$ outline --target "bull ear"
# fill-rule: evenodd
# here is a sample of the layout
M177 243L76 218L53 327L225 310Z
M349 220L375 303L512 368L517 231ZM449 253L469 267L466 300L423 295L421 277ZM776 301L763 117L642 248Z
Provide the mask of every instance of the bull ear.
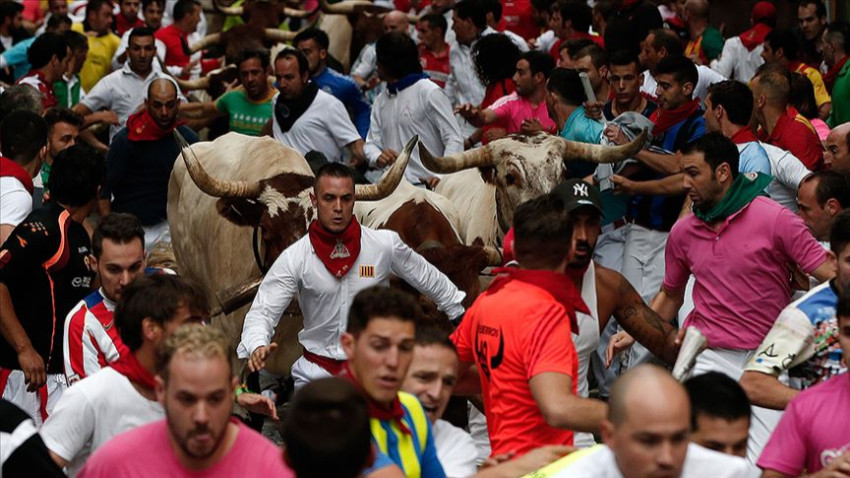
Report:
M485 183L496 185L496 168L492 166L483 166L478 168L481 174L481 176Z
M217 210L220 215L232 223L239 226L257 226L266 209L265 205L255 200L242 198L221 198L216 203Z

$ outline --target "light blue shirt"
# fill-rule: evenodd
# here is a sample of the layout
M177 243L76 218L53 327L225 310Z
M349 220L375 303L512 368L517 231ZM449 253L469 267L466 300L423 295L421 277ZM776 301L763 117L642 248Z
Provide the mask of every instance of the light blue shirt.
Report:
M767 175L772 175L769 157L763 147L757 142L745 142L737 145L740 154L739 161L739 172L760 172Z
M21 41L14 45L9 49L3 52L2 55L5 64L13 68L13 74L16 81L28 73L30 69L30 63L28 62L27 53L29 48L35 40L35 36Z
M602 123L586 116L584 106L579 106L567 119L563 128L559 133L562 138L572 141L593 144L599 144L604 127ZM568 164L569 176L582 178L592 173L595 169L597 164L587 161L575 161Z

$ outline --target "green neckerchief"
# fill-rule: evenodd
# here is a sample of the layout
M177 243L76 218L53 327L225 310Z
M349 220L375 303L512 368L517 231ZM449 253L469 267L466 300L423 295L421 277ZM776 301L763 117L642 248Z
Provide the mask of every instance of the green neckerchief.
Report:
M708 211L703 211L695 207L693 211L697 217L707 223L712 223L720 220L724 220L744 207L758 196L764 194L764 190L771 181L772 176L761 173L739 173L730 188L720 202L716 204Z
M51 169L51 165L45 162L42 166L40 174L42 180L44 193L48 193L48 181L50 174Z

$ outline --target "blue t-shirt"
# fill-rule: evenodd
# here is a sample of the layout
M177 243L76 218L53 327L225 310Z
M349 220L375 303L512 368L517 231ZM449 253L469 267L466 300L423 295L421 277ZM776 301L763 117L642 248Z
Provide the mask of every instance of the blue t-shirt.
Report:
M565 123L564 127L559 133L562 138L572 141L594 144L599 144L604 126L601 122L588 117L583 106L579 106L568 118ZM587 161L572 161L567 163L568 175L572 177L582 178L594 172L597 164Z
M760 172L767 175L772 175L769 157L763 147L758 142L754 141L737 145L740 154L739 163L739 172Z
M318 74L312 78L319 88L337 98L345 105L360 136L365 140L370 124L371 108L364 98L360 90L354 81L348 77L337 72L330 68L326 67Z
M14 45L9 49L3 52L2 55L8 65L12 67L15 80L18 80L29 72L31 66L28 60L27 53L29 48L35 40L35 36L21 41Z

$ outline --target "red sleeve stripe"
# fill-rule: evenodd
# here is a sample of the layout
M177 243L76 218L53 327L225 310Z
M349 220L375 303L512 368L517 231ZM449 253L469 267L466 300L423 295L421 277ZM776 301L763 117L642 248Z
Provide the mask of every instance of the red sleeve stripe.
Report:
M71 318L66 336L67 344L69 352L71 371L66 371L66 376L70 376L77 375L81 379L86 377L83 342L87 309L84 303Z

